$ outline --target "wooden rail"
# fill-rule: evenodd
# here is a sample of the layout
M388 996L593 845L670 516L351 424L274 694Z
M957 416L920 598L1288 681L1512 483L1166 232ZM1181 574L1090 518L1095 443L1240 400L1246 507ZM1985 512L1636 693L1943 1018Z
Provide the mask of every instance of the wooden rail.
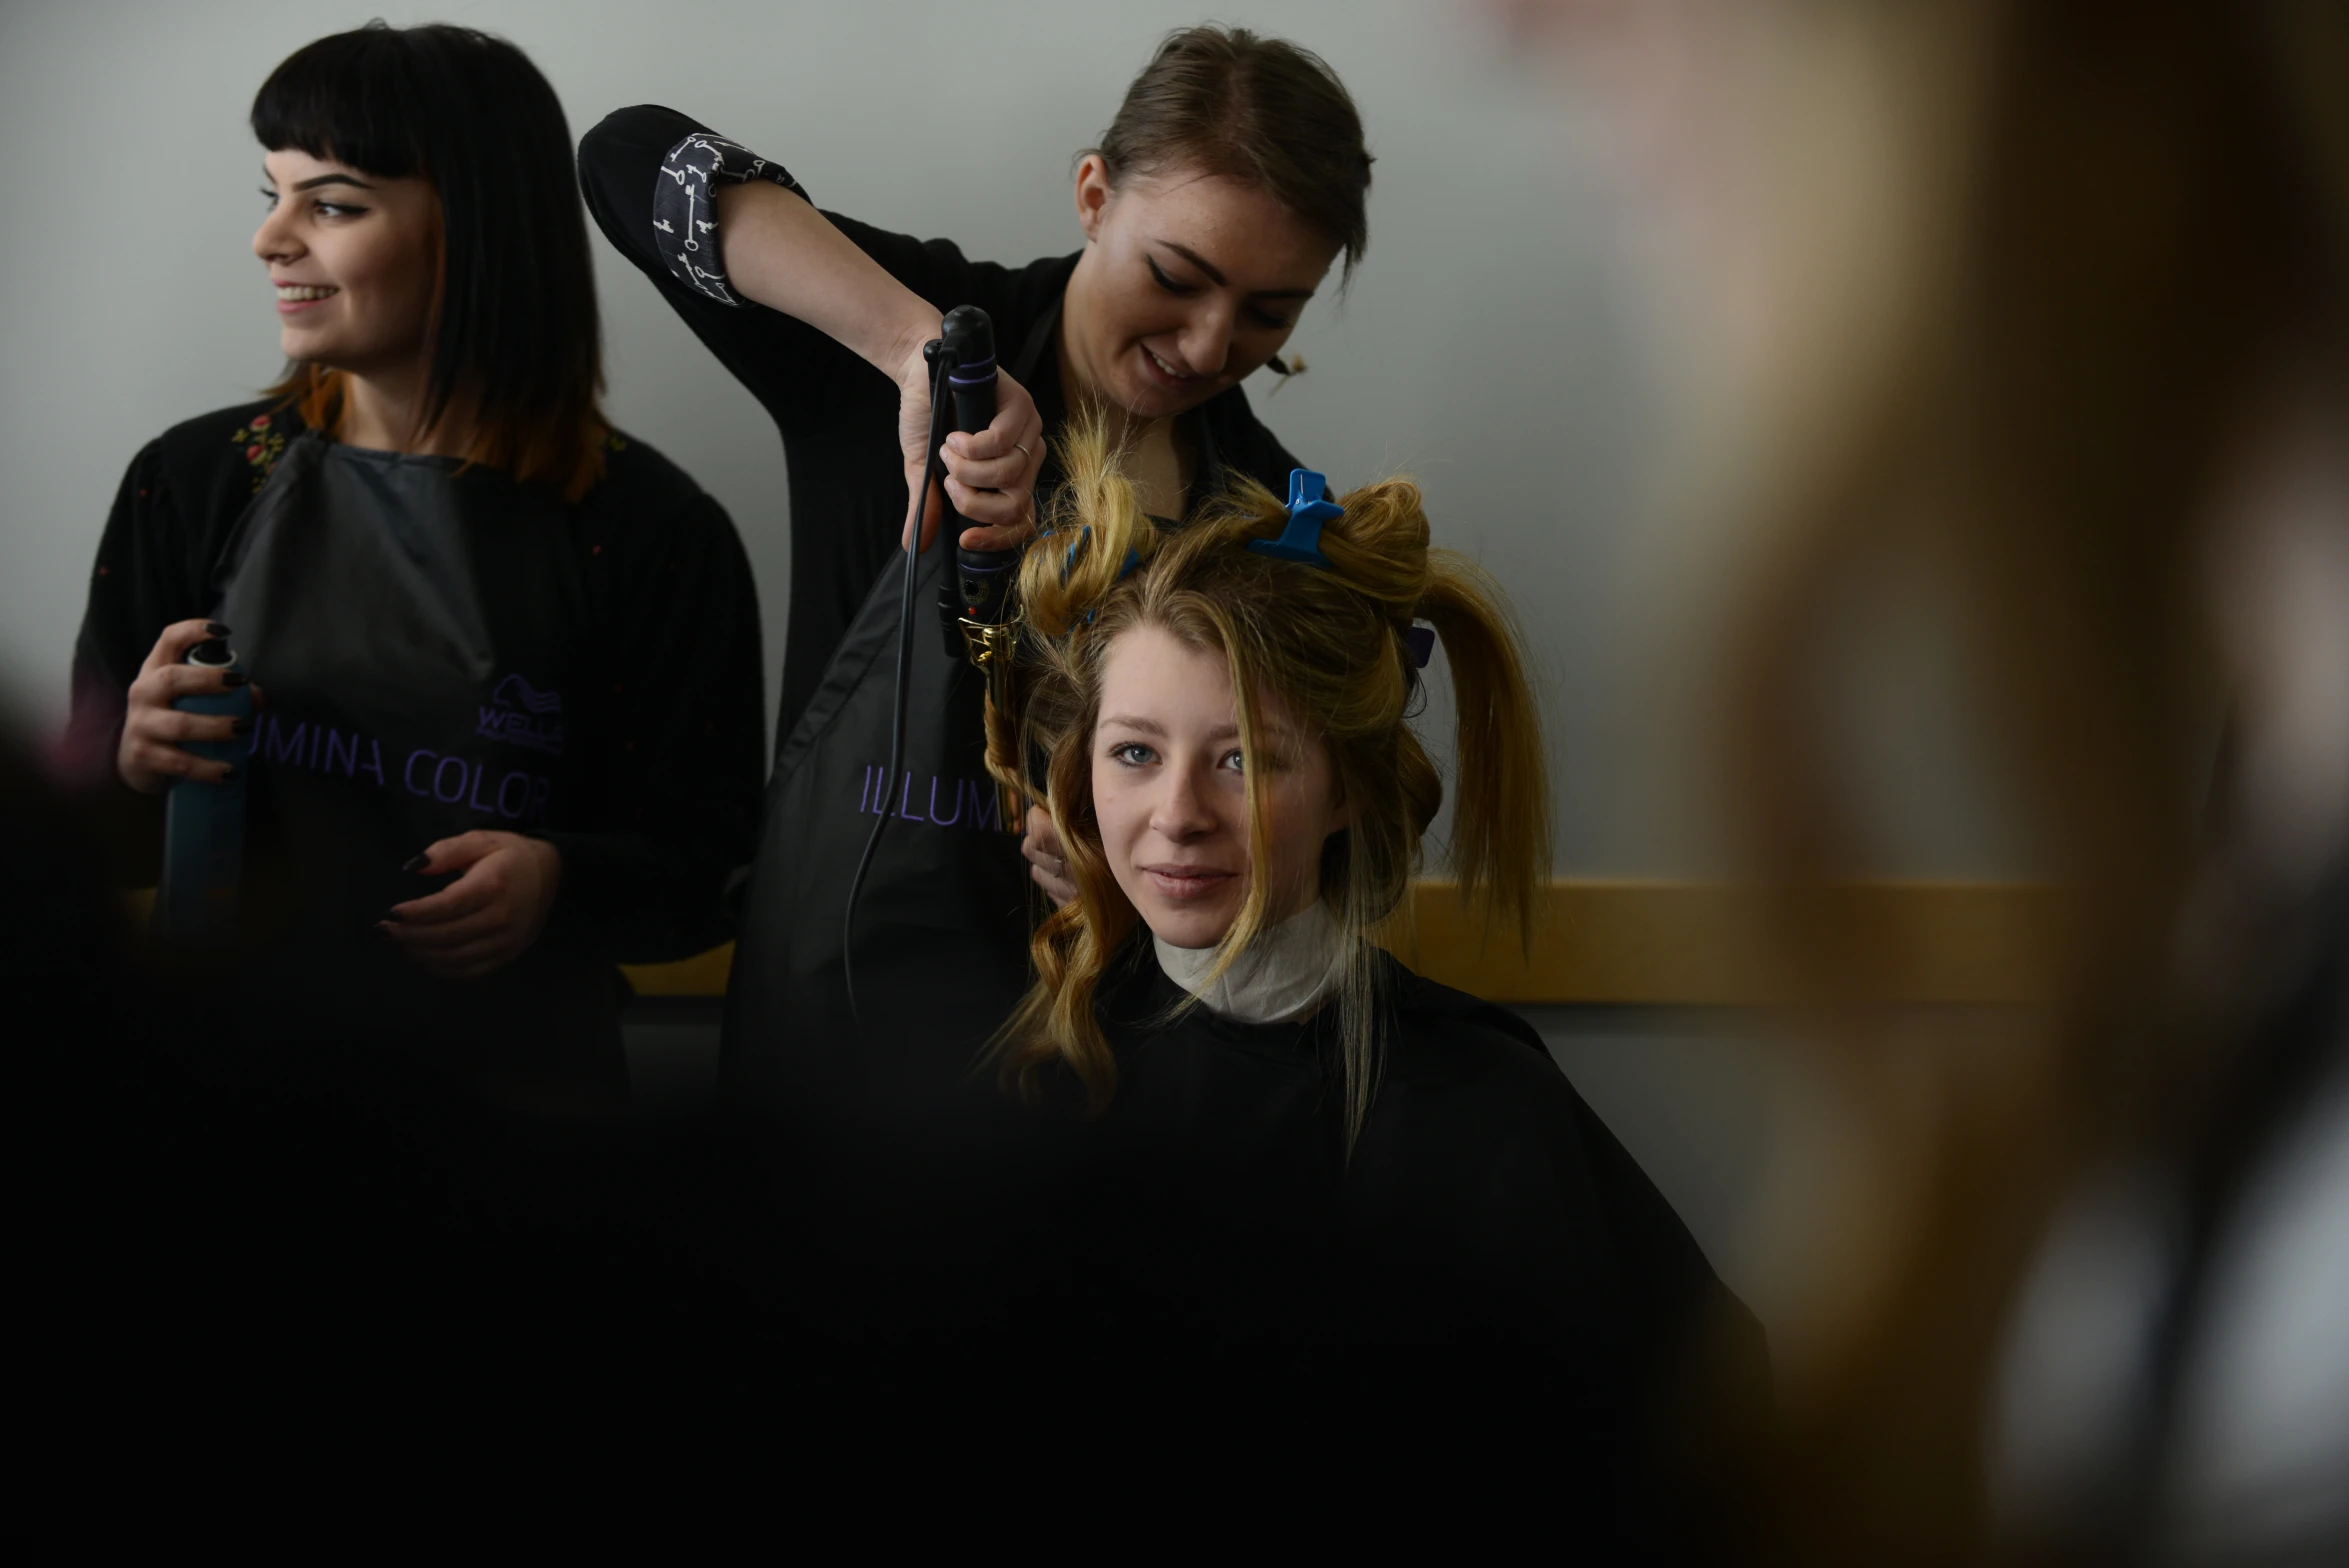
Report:
M1492 1000L1542 1004L1758 1005L1786 999L1789 990L1766 936L1773 914L1740 888L1690 882L1570 879L1543 888L1528 949L1521 950L1514 929L1486 931L1447 882L1421 882L1382 940L1419 973ZM2021 883L1904 881L1853 885L1832 894L1836 917L1859 922L1870 934L1877 972L1868 977L1868 990L1884 999L1930 1003L2016 1003L2043 995L2042 962L2056 932L2057 898L2048 888ZM722 996L734 954L730 944L677 963L626 969L639 995Z

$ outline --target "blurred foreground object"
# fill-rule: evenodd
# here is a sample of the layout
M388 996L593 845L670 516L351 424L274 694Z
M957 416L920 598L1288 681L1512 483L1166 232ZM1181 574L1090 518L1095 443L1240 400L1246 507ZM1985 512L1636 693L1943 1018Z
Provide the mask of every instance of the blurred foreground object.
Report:
M1795 0L1756 6L1593 3L1503 8L1579 71L1650 192L1692 376L1732 521L1714 542L1739 583L1719 728L1728 813L1777 905L1790 986L1810 1001L1817 1072L1835 1112L1808 1189L1780 1195L1800 1306L1772 1329L1784 1376L1788 1445L1761 1465L1779 1555L1802 1563L1984 1560L2275 1563L2349 1560L2349 1311L2349 1067L2339 1008L2349 895L2349 379L2341 356L2349 185L2349 8L2297 0L2227 6L2171 0ZM2024 852L2077 913L2049 943L2053 998L1996 1048L1920 1055L1892 1048L1901 1021L1860 987L1883 935L1827 891L1872 870L1888 805L1852 743L1848 680L1899 624L1939 626L1963 656L1963 718Z

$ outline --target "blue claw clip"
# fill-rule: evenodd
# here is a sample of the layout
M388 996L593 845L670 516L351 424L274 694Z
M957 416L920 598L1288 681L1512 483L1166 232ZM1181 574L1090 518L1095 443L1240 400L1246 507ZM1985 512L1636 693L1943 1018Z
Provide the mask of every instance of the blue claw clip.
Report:
M1070 542L1065 553L1062 574L1064 583L1072 570L1078 547L1091 535L1091 526L1087 524L1082 526L1078 538ZM1137 550L1130 546L1115 580L1121 581L1139 565L1141 559Z
M1326 499L1327 489L1325 475L1298 467L1290 473L1289 522L1278 539L1250 541L1247 549L1270 557L1328 568L1334 566L1317 546L1325 522L1342 515L1342 508Z
M1062 575L1064 583L1072 570L1079 544L1090 538L1091 526L1083 525L1077 539L1070 542L1064 556ZM1140 565L1141 558L1137 549L1130 546L1117 574L1117 581L1121 581ZM1088 625L1093 623L1096 611L1088 608L1084 618Z

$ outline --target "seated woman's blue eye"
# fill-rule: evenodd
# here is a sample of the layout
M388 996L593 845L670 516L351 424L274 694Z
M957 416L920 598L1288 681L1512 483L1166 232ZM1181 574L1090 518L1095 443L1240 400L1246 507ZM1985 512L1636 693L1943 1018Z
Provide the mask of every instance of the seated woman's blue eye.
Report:
M1235 772L1245 772L1245 764L1243 752L1238 749L1234 749L1226 754L1221 760L1219 765L1227 767Z
M1112 759L1128 766L1143 766L1156 759L1149 747L1140 743L1129 742L1114 746L1109 753Z

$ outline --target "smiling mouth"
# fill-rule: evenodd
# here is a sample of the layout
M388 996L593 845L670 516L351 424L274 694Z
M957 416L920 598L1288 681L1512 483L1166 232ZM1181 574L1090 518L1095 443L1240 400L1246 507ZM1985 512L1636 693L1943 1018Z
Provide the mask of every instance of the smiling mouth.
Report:
M1195 381L1203 378L1183 370L1178 369L1146 346L1142 344L1142 351L1159 371L1170 379L1178 381Z
M339 292L335 286L319 285L277 284L276 297L280 303L303 303L326 299Z

